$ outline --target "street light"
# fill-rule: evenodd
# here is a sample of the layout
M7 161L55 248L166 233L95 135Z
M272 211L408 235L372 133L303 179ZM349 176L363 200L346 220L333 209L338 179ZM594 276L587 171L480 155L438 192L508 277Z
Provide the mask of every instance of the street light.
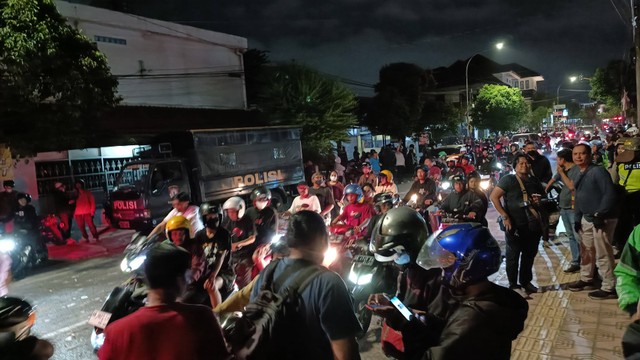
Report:
M559 92L561 87L563 83L562 82L558 85L557 92L556 104L559 104ZM571 83L577 82L578 78L577 76L571 76L568 78Z
M465 73L465 80L466 88L465 86L466 102L466 106L467 128L468 136L471 136L471 129L470 106L470 101L469 82L469 78L468 74L469 70L469 66L473 58L474 58L481 53L487 51L488 49L483 51L475 53L474 55L470 57L466 64ZM504 42L499 42L495 44L496 50L502 50L504 46Z

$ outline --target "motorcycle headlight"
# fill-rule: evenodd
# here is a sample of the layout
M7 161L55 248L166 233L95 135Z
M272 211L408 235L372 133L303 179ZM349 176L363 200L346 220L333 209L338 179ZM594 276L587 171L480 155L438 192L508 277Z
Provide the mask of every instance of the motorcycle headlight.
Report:
M359 276L355 273L356 272L351 271L348 278L350 282L361 286L369 284L372 280L373 278L373 274L366 274Z
M324 255L323 266L327 267L331 265L337 258L338 254L336 249L333 247L329 247L325 253Z
M120 265L121 270L124 272L131 272L136 270L140 268L146 259L146 255L142 255L137 257L130 261L128 261L127 258L123 259Z
M121 271L125 272L129 272L129 265L127 259L128 258L124 258L121 263L120 266Z
M273 236L272 235L271 242L269 243L274 244L280 241L283 237L282 235L278 234L277 234Z
M483 190L487 190L490 186L490 182L487 180L483 180L485 181L481 181L480 186Z
M0 240L0 252L6 253L10 253L11 252L15 249L16 245L15 241L11 238L5 238Z
M448 190L451 186L451 183L447 181L441 184L441 188L444 190Z
M411 202L413 203L417 202L418 195L417 194L413 194L410 199Z
M502 169L503 167L502 163L497 163L496 166L498 169Z

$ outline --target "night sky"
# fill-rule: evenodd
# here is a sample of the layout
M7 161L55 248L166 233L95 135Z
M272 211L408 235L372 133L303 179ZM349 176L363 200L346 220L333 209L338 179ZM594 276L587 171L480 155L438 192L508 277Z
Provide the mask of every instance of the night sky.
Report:
M370 84L376 83L379 67L392 62L413 62L425 68L445 66L479 52L501 63L517 62L542 74L546 79L542 87L555 95L556 87L570 75L590 76L596 67L603 66L611 59L628 58L632 44L629 0L342 0L308 1L282 0L237 0L231 1L193 0L138 0L134 1L104 0L108 3L124 3L128 11L142 15L247 37L251 47L270 51L272 60L283 61L294 59L328 73ZM506 47L497 53L491 46L498 41L505 41ZM371 89L361 88L359 94L373 93ZM567 89L578 86L566 84ZM581 88L589 88L584 82ZM92 0L77 1L86 3Z

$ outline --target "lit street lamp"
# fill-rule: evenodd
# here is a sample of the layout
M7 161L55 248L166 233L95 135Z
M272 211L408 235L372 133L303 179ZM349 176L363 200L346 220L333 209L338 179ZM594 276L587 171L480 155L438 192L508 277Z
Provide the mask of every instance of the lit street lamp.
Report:
M560 102L559 101L559 93L560 89L563 84L562 82L558 85L557 92L556 104L557 106ZM578 78L577 76L571 76L568 78L571 83L577 82Z
M471 127L470 108L470 103L469 80L469 66L473 58L481 53L480 51L469 58L466 64L465 75L465 81L466 85L465 89L466 99L466 106L467 128L468 136L471 136L471 132L472 126ZM504 42L499 42L495 44L496 50L502 50L504 46ZM489 49L482 51L483 53Z

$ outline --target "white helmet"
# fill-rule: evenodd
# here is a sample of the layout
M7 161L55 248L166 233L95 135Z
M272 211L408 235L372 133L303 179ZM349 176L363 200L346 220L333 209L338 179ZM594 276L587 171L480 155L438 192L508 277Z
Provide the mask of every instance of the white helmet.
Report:
M633 125L626 130L626 134L630 135L631 136L637 136L640 132L640 130L634 125Z
M237 197L232 197L225 201L223 205L223 210L234 209L238 210L238 217L241 218L243 217L245 212L246 206L244 201L242 198L235 196Z

